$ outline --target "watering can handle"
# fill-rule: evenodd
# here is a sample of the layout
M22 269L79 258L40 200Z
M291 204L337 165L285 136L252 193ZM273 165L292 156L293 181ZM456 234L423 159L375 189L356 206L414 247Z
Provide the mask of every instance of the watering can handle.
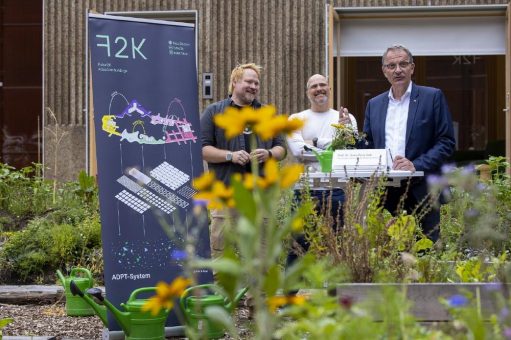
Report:
M130 296L127 303L131 302L137 299L137 295L144 292L154 292L156 291L156 287L141 287L143 288L139 288L133 291Z
M214 284L200 284L202 285L193 286L186 289L181 295L180 300L180 304L183 311L185 311L187 308L186 300L185 298L189 293L195 289L202 288L207 288L218 287Z
M93 285L93 281L91 272L88 269L79 267L75 267L74 269L73 267L70 273L70 277L76 277L76 273L80 272L85 273L86 277L89 279L90 285L90 289Z

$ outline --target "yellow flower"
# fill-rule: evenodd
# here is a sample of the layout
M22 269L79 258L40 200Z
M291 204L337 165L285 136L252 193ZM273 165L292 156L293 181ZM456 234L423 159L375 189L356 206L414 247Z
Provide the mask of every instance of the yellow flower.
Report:
M345 125L343 124L338 124L334 123L330 125L333 127L339 129L344 129L345 127Z
M249 190L253 190L254 189L254 185L255 179L253 174L251 173L245 173L242 180L240 177L242 176L235 176L235 178L237 177L239 178L238 181L241 181L244 187Z
M206 189L211 189L198 192L198 193L193 196L194 200L199 201L207 201L208 207L211 209L221 209L226 206L231 208L235 206L235 202L233 196L234 192L232 188L226 186L223 182L216 180L210 185L208 185Z
M255 125L254 130L261 138L263 140L268 140L274 137L279 134L284 133L289 134L293 132L302 128L304 121L300 119L293 119L289 120L285 115L278 115L269 120L265 120Z
M271 312L275 312L277 308L287 303L287 297L285 296L273 296L268 299L267 302L268 307Z
M266 161L266 162L264 166L264 171L265 177L258 181L258 186L263 189L268 187L278 182L279 178L279 168L278 164L276 160L272 158L271 158Z
M239 109L233 107L229 107L221 114L215 115L214 119L214 123L219 127L225 130L225 136L227 139L231 139L236 136L242 133L242 132L245 127L245 121Z
M270 120L276 113L276 108L272 105L267 105L257 109L255 109L249 106L242 109L241 113L246 125L252 126L263 121Z
M301 129L304 125L305 121L301 119L295 118L288 120L288 123L285 130L283 130L283 133L285 133L289 134L293 132Z
M224 200L231 198L233 194L233 189L231 188L227 188L223 182L219 181L215 181L212 186L212 190L211 190L214 196Z
M214 182L215 180L215 175L213 171L208 171L203 173L200 177L194 179L192 183L193 188L200 191L206 190L210 188Z
M301 217L297 217L295 218L294 218L291 224L291 228L293 232L300 232L302 231L304 226L304 222L302 218Z
M285 116L277 116L273 118L266 120L260 122L254 126L254 132L259 135L262 140L269 140L273 138L281 132L285 127L288 120Z
M249 106L239 109L232 107L228 107L223 113L215 115L214 122L220 128L224 129L226 138L230 139L242 133L243 129L247 126L252 127L255 133L263 140L268 140L281 133L290 133L303 127L303 121L296 119L290 120L284 115L276 115L276 108L272 105L267 105L257 109L255 109Z
M288 188L294 185L299 179L304 168L302 164L291 164L293 165L288 165L283 168L281 172L280 187L284 189Z
M304 296L296 296L292 295L294 296L274 296L267 299L267 304L270 311L274 313L278 307L288 304L298 305L302 305L304 304L306 300Z
M174 304L172 300L163 300L158 296L153 296L146 301L142 307L142 312L146 312L150 311L151 315L155 316L159 314L159 312L163 309L168 309L168 310L172 309Z
M142 307L142 311L145 312L150 311L153 316L155 316L163 309L169 310L174 306L173 298L179 298L186 288L192 282L190 279L186 279L182 277L177 277L172 283L168 284L162 281L157 284L156 289L156 295L150 298L146 301Z

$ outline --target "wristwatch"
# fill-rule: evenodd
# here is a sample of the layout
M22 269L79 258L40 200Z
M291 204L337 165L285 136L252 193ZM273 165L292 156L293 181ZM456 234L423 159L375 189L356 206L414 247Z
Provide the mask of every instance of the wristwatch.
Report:
M233 155L233 153L231 152L227 152L226 156L225 157L226 161L230 161L228 162L232 161Z

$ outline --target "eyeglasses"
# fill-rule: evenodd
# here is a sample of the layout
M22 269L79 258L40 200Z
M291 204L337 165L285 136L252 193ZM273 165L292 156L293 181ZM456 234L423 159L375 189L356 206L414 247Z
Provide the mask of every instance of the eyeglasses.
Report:
M399 64L399 67L402 69L408 68L407 67L412 63L408 61L402 61L398 64L395 63L387 64L382 65L389 70L392 71L396 69Z

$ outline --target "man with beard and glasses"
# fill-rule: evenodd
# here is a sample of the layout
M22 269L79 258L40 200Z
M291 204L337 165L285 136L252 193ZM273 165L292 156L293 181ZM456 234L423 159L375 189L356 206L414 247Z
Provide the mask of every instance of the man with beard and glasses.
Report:
M446 163L454 153L455 141L451 116L445 97L441 90L431 87L419 86L411 81L414 70L413 56L408 49L400 45L395 45L388 48L382 56L382 72L391 85L390 90L370 99L366 106L364 126L363 130L367 137L368 147L381 149L386 148L390 149L390 154L394 156L392 166L393 170L423 171L425 176L439 173L442 165ZM408 189L406 183L399 187L388 187L384 207L394 215L398 213L397 209L401 208L410 213L420 207L415 215L420 217L419 222L425 235L433 241L438 240L440 232L439 224L440 220L440 211L437 204L423 204L428 195L428 187L424 178L413 178ZM399 203L404 198L403 206Z
M352 129L357 133L357 123L355 117L349 113L347 109L341 106L339 111L330 108L329 101L331 91L326 77L319 74L315 74L309 78L306 87L306 93L310 103L310 109L305 110L291 115L288 119L294 119L298 118L304 121L304 125L301 130L296 131L287 138L288 146L292 154L301 162L317 170L320 169L318 161L308 162L301 157L306 150L315 148L318 149L326 149L330 145L335 134L335 129L331 124L336 124L351 125ZM342 189L332 189L326 188L315 188L309 192L315 202L317 211L321 212L323 207L328 207L331 200L331 206L330 213L333 223L332 227L336 230L338 226L342 226L343 220L343 216L342 205L344 201L344 193ZM295 240L304 252L310 247L306 240L304 235L298 235ZM287 262L288 265L295 261L300 251L296 249L292 249L288 255ZM295 190L295 197L297 201L301 201L301 190Z
M257 145L256 149L250 150L250 140L252 133L251 129L246 128L243 133L229 140L225 138L224 130L214 125L214 116L225 111L229 107L241 108L247 106L257 109L263 105L257 100L260 84L259 80L261 67L253 63L247 63L235 67L232 71L230 78L228 98L219 101L208 106L201 116L201 131L203 159L208 163L209 170L214 171L217 178L228 185L232 174L250 172L251 168L250 162L252 158L257 160L261 168L266 160L273 158L279 161L286 156L285 141L281 135L267 141L262 141L256 135ZM228 210L211 210L210 241L212 257L215 258L221 255L224 247L224 224L231 214Z

